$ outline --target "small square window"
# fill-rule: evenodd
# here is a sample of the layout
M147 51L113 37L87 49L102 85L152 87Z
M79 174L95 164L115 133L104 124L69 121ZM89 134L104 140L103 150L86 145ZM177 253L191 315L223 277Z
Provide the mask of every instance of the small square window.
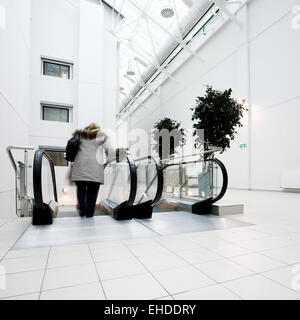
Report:
M71 79L72 77L72 64L56 61L42 59L42 71L43 75L51 76L66 79Z
M46 149L41 148L43 150L48 154L53 161L54 166L60 166L60 167L64 166L68 166L68 162L69 161L65 160L65 150Z
M58 106L54 106L42 105L42 120L50 121L63 122L69 123L70 121L70 112L71 112L70 108L62 107Z

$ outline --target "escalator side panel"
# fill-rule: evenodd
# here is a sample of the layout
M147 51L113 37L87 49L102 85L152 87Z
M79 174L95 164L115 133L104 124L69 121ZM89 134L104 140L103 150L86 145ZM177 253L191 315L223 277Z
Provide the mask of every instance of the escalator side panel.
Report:
M152 200L149 200L149 201L137 204L133 206L132 207L132 213L134 218L139 219L151 219L152 217L153 208L152 204Z
M223 198L227 190L228 184L228 176L226 168L223 163L219 160L215 158L211 159L204 160L204 162L211 162L217 165L221 169L222 177L222 185L219 192L216 196L212 196L202 200L194 200L190 199L180 198L171 197L163 199L158 203L158 207L171 210L181 210L190 212L201 215L206 214L211 214L212 212L213 204ZM169 168L167 167L185 164L193 164L198 161L189 161L191 162L186 161L186 162L177 163L165 166L164 169Z
M110 215L117 220L129 220L133 218L132 209L135 199L137 191L137 176L136 167L135 163L133 159L130 155L127 155L127 160L129 171L130 188L128 198L124 201L119 204L117 203L115 198L113 202L109 199L102 200L99 206L100 210L102 210L106 213ZM115 192L120 192L120 190L115 190L112 184L108 197Z
M33 207L32 222L33 225L45 225L52 224L54 215L56 215L58 206L58 202L56 185L55 172L53 162L51 158L42 150L37 150L34 156L33 171L34 205ZM49 203L44 203L43 195L42 180L42 165L43 159L46 159L49 163L51 175L53 192L53 199L50 200Z

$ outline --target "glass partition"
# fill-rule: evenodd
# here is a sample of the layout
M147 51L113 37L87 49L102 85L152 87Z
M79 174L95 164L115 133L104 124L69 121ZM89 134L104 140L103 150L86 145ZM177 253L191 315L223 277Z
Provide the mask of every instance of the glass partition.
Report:
M227 174L224 165L218 160L213 158L204 160L198 157L185 158L184 161L178 161L174 160L168 163L164 162L164 196L186 199L192 199L201 201L207 199L217 199L227 186Z
M155 162L153 158L149 157L141 160L136 161L137 171L137 192L135 202L137 204L151 200L152 201L155 199L157 191L158 185L157 167Z
M48 158L44 154L42 158L41 175L42 192L43 202L47 204L48 204L55 199L54 192L54 188L53 184L51 166Z
M122 203L128 200L130 196L131 186L131 178L130 167L126 159L126 162L122 162L120 163L114 162L107 165L104 171L104 178L105 184L100 188L103 188L103 197L109 200L117 205Z
M162 166L159 160L154 157L149 157L133 160L131 156L127 154L125 158L125 162L114 162L106 166L104 176L105 182L103 186L101 196L106 199L101 202L99 207L105 212L110 213L116 220L136 218L151 218L153 206L159 201L162 194L163 184L163 179Z

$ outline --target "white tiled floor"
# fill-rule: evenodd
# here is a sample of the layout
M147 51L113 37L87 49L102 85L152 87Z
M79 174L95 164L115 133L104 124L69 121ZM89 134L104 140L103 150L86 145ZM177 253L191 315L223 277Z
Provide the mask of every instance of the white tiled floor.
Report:
M253 276L236 280L230 282L224 283L224 286L239 296L244 299L250 299L263 300L267 299L276 300L282 300L299 299L299 294L292 290L286 288L260 275L255 275Z
M214 281L198 270L193 266L184 266L179 268L174 268L166 270L153 272L153 274L158 281L167 289L170 294L174 294L183 292L198 288L207 286L211 284L216 283Z
M103 286L106 293L108 299L114 299L118 300L127 299L135 299L139 300L146 299L153 299L162 297L167 295L167 293L159 283L154 279L152 275L148 274L141 274L143 275L138 275L116 279L111 280L103 281Z
M295 265L293 266L289 266L274 270L263 273L262 275L286 287L292 290L294 285L296 289L296 290L300 290L300 265ZM295 275L292 278L291 275Z
M140 257L139 259L148 270L152 271L156 271L173 268L184 266L189 264L185 261L185 260L172 253L169 253L165 254L155 254L153 255Z
M258 253L250 253L252 254L248 254L232 258L231 261L235 262L248 269L259 273L274 269L280 268L280 267L284 266L284 264L278 261L268 258L268 257Z
M211 278L217 282L220 283L240 278L248 276L253 274L251 271L235 263L230 261L227 259L223 259L221 260L213 261L196 265L197 269L198 269Z
M94 283L87 284L75 286L63 288L53 290L43 291L40 298L42 300L105 300L104 292L100 283L98 281Z
M97 263L96 264L97 269L101 280L105 280L123 277L140 274L145 273L147 273L147 269L136 259L134 257L126 259L109 261L105 261Z
M8 250L26 229L31 221L8 219L0 219L0 285L6 282L6 289L0 289L0 299L135 299L185 299L189 300L206 299L300 299L300 205L299 194L267 192L229 191L227 197L231 197L231 202L245 202L245 215L234 215L229 217L254 224L252 225L222 230L205 231L165 236L148 235L146 239L132 239L91 243L86 243L21 250Z
M58 289L59 288L71 286L98 281L98 277L95 265L93 264L87 264L83 265L78 265L48 269L46 270L42 290Z
M213 285L206 287L198 289L175 295L174 296L175 300L240 300L242 299L223 286L219 284L215 284L217 285Z
M52 268L68 266L84 264L89 264L93 263L93 260L90 251L81 251L53 253L51 249L48 261L48 268Z

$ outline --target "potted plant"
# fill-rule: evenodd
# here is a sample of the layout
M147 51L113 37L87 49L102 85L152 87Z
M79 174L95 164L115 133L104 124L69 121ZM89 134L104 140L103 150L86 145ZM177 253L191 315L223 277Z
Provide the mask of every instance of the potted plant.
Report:
M232 89L228 89L223 91L215 90L210 86L206 86L205 96L197 97L195 106L191 109L193 112L192 119L194 122L193 126L194 130L193 134L196 138L196 147L201 147L206 150L217 147L221 149L221 153L230 147L230 142L234 139L237 132L237 128L242 126L241 120L243 116L243 112L247 109L240 103L232 97ZM208 162L203 162L203 172L198 175L199 196L203 195L206 196L207 194L212 193L212 187L213 171L212 164ZM199 130L203 130L204 137L200 137ZM205 154L203 159L208 159L211 155Z
M193 112L192 119L194 122L193 126L194 130L193 135L195 136L199 135L197 130L204 130L204 141L200 141L200 137L196 137L196 146L200 143L204 144L204 150L207 150L213 147L217 147L221 148L221 152L223 152L230 147L230 141L234 139L237 132L237 128L242 126L241 120L243 116L243 112L247 110L242 103L240 103L232 97L232 89L228 89L223 91L215 90L210 86L206 86L206 90L205 95L196 99L196 105L191 109Z
M186 141L185 137L185 133L183 128L181 128L181 123L175 120L166 117L162 119L155 123L154 128L154 138L155 144L154 149L161 159L167 157L171 157L175 155L177 147L183 147ZM163 150L164 143L163 138L171 140L164 145L169 145L169 150ZM165 133L169 133L166 136Z

